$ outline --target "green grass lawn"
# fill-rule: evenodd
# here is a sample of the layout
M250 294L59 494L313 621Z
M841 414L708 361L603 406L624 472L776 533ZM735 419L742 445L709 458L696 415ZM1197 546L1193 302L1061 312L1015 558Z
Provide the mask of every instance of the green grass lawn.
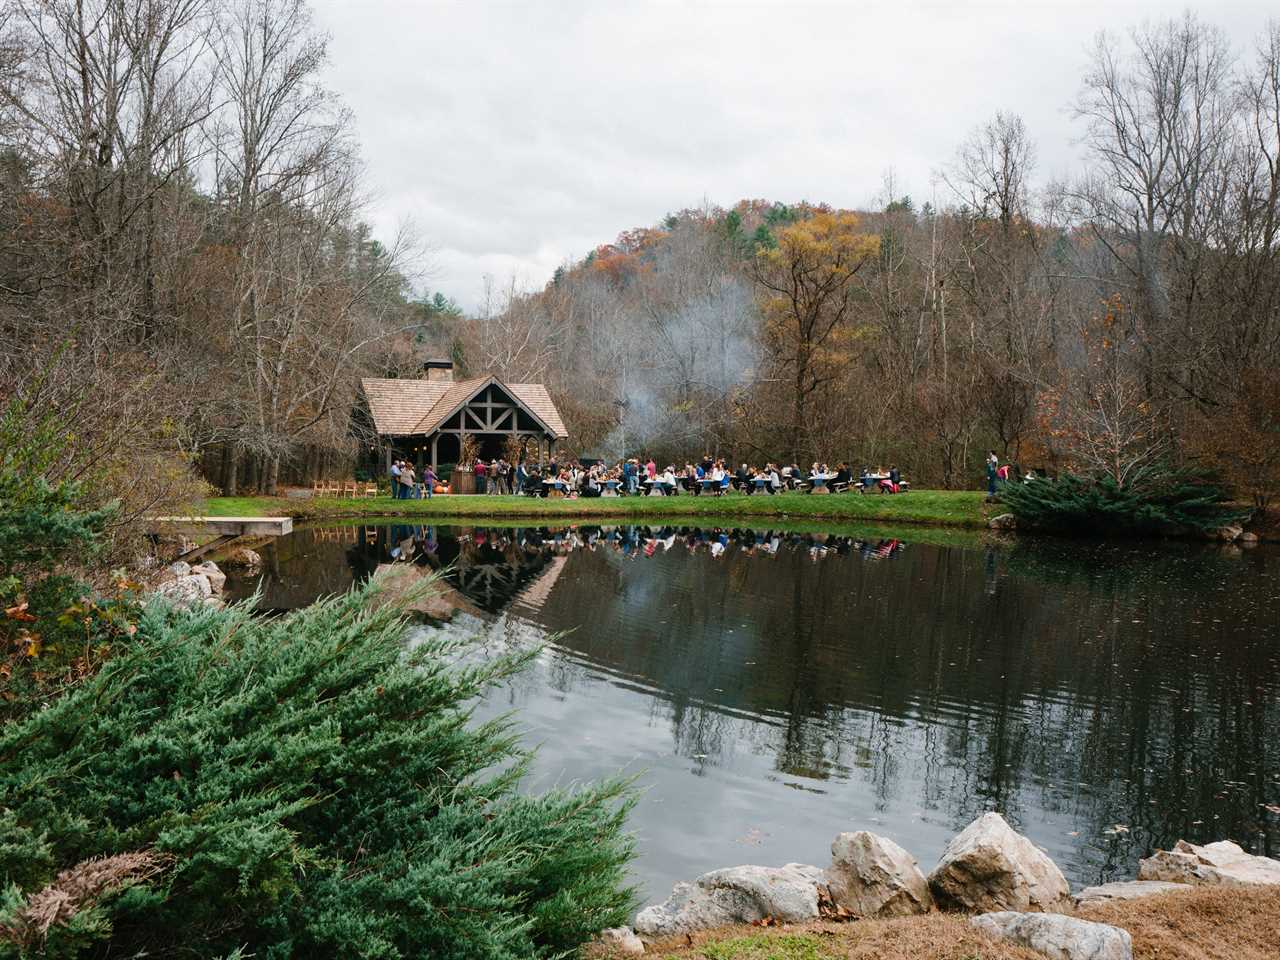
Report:
M618 517L639 520L654 518L715 518L748 521L754 518L781 518L854 522L865 521L943 525L974 528L985 526L982 491L918 491L896 495L833 494L819 497L801 493L711 496L635 497L550 500L516 496L455 495L404 501L386 497L355 499L300 499L253 497L211 498L202 508L208 516L291 516L299 520L367 516L393 516L449 518L578 519Z

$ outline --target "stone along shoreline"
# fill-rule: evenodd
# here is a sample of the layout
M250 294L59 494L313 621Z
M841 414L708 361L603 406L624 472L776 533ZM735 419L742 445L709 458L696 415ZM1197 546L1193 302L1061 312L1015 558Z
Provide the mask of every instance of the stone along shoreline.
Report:
M950 841L933 871L925 877L913 855L891 840L865 831L839 834L832 844L832 861L825 869L800 863L776 867L748 865L714 871L675 887L666 901L641 909L632 927L606 931L595 948L598 956L641 955L650 946L690 939L694 933L743 924L800 924L820 920L870 920L945 912L968 915L973 928L987 938L1058 960L1133 960L1132 936L1121 927L1088 918L1093 908L1155 896L1187 893L1199 887L1280 888L1280 861L1249 854L1230 840L1199 846L1184 842L1141 861L1137 879L1090 887L1073 894L1059 867L1026 837L1013 830L999 813L986 813Z

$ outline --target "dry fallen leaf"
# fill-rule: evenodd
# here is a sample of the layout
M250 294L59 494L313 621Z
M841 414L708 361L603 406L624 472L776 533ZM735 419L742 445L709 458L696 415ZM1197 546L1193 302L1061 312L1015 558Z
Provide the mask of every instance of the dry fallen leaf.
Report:
M10 619L22 622L33 622L39 618L27 612L29 604L26 600L18 604L5 609L5 616Z

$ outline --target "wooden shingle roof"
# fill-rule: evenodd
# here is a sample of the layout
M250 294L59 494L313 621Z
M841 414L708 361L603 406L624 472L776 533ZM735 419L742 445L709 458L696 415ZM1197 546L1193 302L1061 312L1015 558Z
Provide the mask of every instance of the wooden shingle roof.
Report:
M445 420L491 383L508 393L558 439L567 437L567 430L544 384L507 384L491 376L458 381L432 381L413 379L363 378L361 383L377 433L384 436L403 436L432 433Z
M556 438L561 439L568 437L567 430L545 386L539 383L500 384L502 386L551 429Z

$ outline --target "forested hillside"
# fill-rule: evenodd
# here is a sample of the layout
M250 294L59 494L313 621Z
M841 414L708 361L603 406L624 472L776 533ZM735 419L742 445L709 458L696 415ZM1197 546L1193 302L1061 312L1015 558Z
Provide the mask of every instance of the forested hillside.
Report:
M517 380L548 378L580 453L650 452L664 461L710 450L739 459L848 460L856 465L898 464L923 483L973 486L987 449L1030 468L1067 466L1123 477L1157 458L1194 457L1225 468L1246 491L1275 488L1280 451L1280 28L1258 37L1257 48L1237 56L1217 31L1190 17L1099 42L1073 105L1088 162L1069 181L1047 184L1038 174L1034 135L1018 117L998 112L938 164L937 206L890 193L875 209L855 212L761 200L679 211L651 228L633 229L558 273L542 292L501 298L466 328L468 363Z
M897 465L919 485L973 486L987 448L1029 467L1081 466L1120 478L1154 458L1198 458L1224 466L1244 494L1273 490L1280 467L1280 27L1271 26L1250 50L1233 50L1217 30L1191 17L1100 40L1071 103L1087 161L1066 181L1050 183L1037 167L1035 131L1007 112L976 120L971 137L937 160L938 182L929 204L891 188L869 210L845 211L782 197L684 209L596 249L533 293L495 277L485 302L465 316L445 295L424 296L411 271L420 254L410 236L374 239L363 221L364 171L348 110L320 80L327 47L303 0L14 0L0 15L0 393L36 416L56 419L76 443L48 474L84 477L105 494L126 496L125 516L191 495L197 474L229 494L348 470L362 438L352 434L351 410L360 376L416 376L424 358L445 352L471 372L549 384L580 454L648 453L673 461L709 451L739 459Z
M50 474L87 477L105 494L125 496L125 516L190 494L193 463L224 488L274 489L281 475L348 459L348 425L354 386L360 374L408 371L415 362L413 342L453 308L447 301L414 303L406 273L415 252L410 236L374 239L362 222L363 169L348 110L320 80L327 44L303 0L14 1L0 10L0 392L38 417L54 417L75 440L67 463L50 464Z

